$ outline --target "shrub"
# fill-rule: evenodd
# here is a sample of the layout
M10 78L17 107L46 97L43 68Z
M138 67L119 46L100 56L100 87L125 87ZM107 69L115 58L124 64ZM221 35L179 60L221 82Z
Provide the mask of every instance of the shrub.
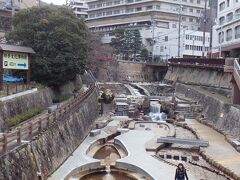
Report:
M63 95L59 95L54 97L53 99L53 103L59 103L69 99L72 95L73 94L65 94Z
M5 121L5 125L9 127L12 127L17 125L37 115L43 112L44 108L36 108L32 109L28 111L21 114L17 115L14 117Z

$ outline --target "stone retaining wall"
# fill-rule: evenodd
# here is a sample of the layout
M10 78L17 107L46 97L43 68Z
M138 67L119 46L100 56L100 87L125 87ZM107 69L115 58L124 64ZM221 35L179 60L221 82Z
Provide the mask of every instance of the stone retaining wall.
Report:
M3 127L4 125L4 121L13 117L17 115L18 114L20 114L37 107L41 107L45 108L49 107L52 103L52 99L51 94L52 96L51 90L47 88L45 88L33 93L21 96L22 97L17 97L13 99L2 102L0 102L0 127Z
M47 130L36 137L30 142L13 150L9 154L5 155L0 158L0 179L8 180L9 179L29 179L33 180L38 179L41 174L42 179L45 179L63 163L80 144L89 132L94 121L98 115L97 91L95 89L94 92L86 99L82 102L80 108L73 113L65 117L61 120L56 122Z
M204 85L208 86L226 88L231 89L231 84L230 82L231 78L231 74L227 73L224 73L223 70L211 69L206 69L208 68L203 69L191 67L186 67L170 66L166 75L165 78L166 81L175 82L177 81L180 82L191 84Z
M225 103L220 100L216 99L213 97L204 94L186 85L181 84L177 83L176 86L176 92L183 94L187 97L192 99L198 102L203 106L203 113L206 118L207 124L213 126L220 131L225 133L226 136L231 136L234 138L239 138L240 136L240 108L238 108L230 104Z

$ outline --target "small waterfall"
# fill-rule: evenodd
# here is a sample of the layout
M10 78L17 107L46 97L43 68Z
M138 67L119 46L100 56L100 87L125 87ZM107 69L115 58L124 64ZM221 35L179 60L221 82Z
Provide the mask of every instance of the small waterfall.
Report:
M149 116L151 117L152 121L166 121L167 117L165 113L162 113L160 112L161 108L161 104L159 102L155 101L151 101L150 104L150 111Z

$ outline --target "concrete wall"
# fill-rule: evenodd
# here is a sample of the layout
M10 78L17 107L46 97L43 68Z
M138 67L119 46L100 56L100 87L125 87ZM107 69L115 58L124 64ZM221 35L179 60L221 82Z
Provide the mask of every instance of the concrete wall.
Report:
M203 69L195 68L188 67L170 66L167 73L164 80L176 82L177 81L192 84L201 85L206 85L218 87L227 88L231 88L231 82L230 84L231 76L229 73L224 73L224 72L220 70L206 69L208 68Z
M123 82L125 81L130 82L134 82L145 81L150 82L157 81L161 81L166 73L166 67L156 66L152 66L142 63L136 63L128 61L124 62L125 61L119 61L117 67L117 77L118 81Z
M152 69L148 68L145 64L136 63L124 62L118 62L117 70L118 78L119 81L153 81L153 73Z
M52 104L52 100L51 95L52 94L50 89L46 88L33 93L19 97L9 100L2 102L0 102L0 128L3 127L4 121L13 117L17 115L32 109L32 108L41 107L45 108L51 105Z
M62 164L67 157L69 157L90 131L91 126L98 115L98 110L97 93L95 90L90 96L81 103L80 108L71 114L66 116L61 120L54 123L49 129L42 133L34 139L29 143L22 146L5 155L0 158L0 179L8 180L9 179L20 179L33 180L38 179L37 172L41 173L44 180L48 176Z
M181 84L177 84L176 87L176 92L177 92L181 93L186 95L185 96L193 99L197 101L202 105L204 109L203 113L207 119L206 119L208 124L213 125L216 129L225 131L226 134L235 137L240 137L240 108L223 102L210 96L204 94L188 86ZM225 115L224 116L220 117L221 114Z

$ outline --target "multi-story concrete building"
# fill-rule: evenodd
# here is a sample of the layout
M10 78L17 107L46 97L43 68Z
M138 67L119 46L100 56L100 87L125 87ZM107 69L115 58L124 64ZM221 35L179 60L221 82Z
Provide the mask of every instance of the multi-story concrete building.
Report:
M157 46L156 40L161 33L165 33L178 32L179 18L181 16L181 29L197 31L200 29L200 20L202 17L204 10L205 0L87 0L88 6L89 6L87 23L89 27L92 32L96 32L103 35L103 42L107 43L111 41L112 35L112 30L119 28L138 28L142 36L144 45L155 55L160 55L159 48L155 47ZM182 30L180 36L184 37Z
M203 31L185 30L183 29L181 33L182 37L180 43L180 57L200 57L202 56L203 48ZM178 55L178 32L174 31L170 33L163 33L157 38L156 49L157 47L156 52L159 52L160 54L161 59L168 59L172 57L177 57ZM205 38L205 49L204 54L206 57L209 52L210 38L210 33L206 31Z
M87 19L88 17L88 12L87 14L88 7L87 3L83 0L70 0L69 5L73 10L74 12L77 17Z
M216 57L229 57L227 56L236 57L240 57L240 0L219 0L218 3L218 12L216 22L216 24L213 29L213 55Z
M21 9L30 8L34 6L38 6L39 4L39 0L0 0L0 4L4 4L4 8L9 9L13 8L12 7L12 3L14 4L14 8L17 10Z

